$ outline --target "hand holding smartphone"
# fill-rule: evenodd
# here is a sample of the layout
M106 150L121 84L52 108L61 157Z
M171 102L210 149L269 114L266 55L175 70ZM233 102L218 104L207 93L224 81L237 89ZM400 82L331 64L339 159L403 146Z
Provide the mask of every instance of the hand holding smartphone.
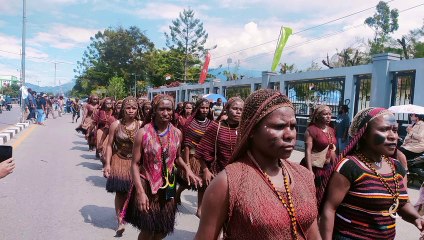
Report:
M8 175L13 172L14 168L15 168L15 164L12 158L12 146L10 146L0 145L0 178L2 178Z
M2 145L0 145L0 163L10 158L12 158L12 154L13 150L12 146Z

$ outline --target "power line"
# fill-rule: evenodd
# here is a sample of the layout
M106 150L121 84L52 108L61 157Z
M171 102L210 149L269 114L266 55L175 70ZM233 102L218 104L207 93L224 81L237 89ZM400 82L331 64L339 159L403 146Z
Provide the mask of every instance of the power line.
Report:
M337 35L339 34L365 25L366 24L360 24L349 28L341 30L322 36L310 39L304 42L289 46L284 49L291 49L299 47L307 44L311 42L312 42L326 38ZM272 51L260 54L256 56L249 57L241 60L240 61L248 62L255 59L263 57L263 56L271 54L275 52L274 50ZM416 8L422 6L424 6L424 3L422 3L406 9L399 11L399 13L405 12Z
M54 61L46 58L31 56L26 56L26 58L28 58L42 60L42 62L51 63L58 63L63 64L76 65L76 64L68 62L62 61ZM1 52L17 55L21 55L21 53L12 52L4 50L1 50L0 48L0 52Z
M347 18L366 11L376 8L373 6L347 15L329 21L310 27L309 27L293 33L292 35L294 35L307 31L320 27L324 26L331 23ZM277 41L279 39L275 39L270 41L269 41L259 44L249 47L245 48L229 53L216 57L214 57L214 59L221 58L227 56L247 50L261 46ZM389 1L385 2L388 3L395 1L396 0L391 0Z

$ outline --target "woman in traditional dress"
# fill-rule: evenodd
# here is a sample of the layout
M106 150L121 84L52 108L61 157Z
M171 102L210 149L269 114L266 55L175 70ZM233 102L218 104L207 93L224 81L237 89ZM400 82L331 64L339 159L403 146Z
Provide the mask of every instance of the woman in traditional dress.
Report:
M149 114L150 110L151 112L152 105L150 101L146 101L142 103L141 108L141 120L144 121L145 121L145 119Z
M135 135L137 131L141 126L141 123L138 118L138 105L134 97L127 97L124 101L119 117L119 120L111 124L107 142L106 151L104 171L104 175L107 179L106 188L107 192L115 192L115 208L118 221L117 235L120 236L125 230L124 224L119 216L131 186L131 171L132 151Z
M222 114L226 112L228 118L219 122L214 121L210 124L196 149L195 158L200 161L203 174L203 179L206 186L211 182L212 178L224 169L230 159L235 147L237 139L238 129L244 105L244 101L240 98L234 97L229 99Z
M99 99L97 95L91 95L88 100L86 105L84 105L83 111L83 115L81 123L81 125L75 130L84 134L89 146L89 151L94 151L96 144L95 138L94 137L94 133L90 130L92 126L93 122L93 112L97 110L98 106Z
M103 152L106 142L107 137L111 124L116 120L113 114L113 106L111 98L107 97L101 103L98 111L93 114L93 125L95 126L96 148L96 157L101 159L104 164L104 152Z
M406 173L399 161L387 156L392 156L396 149L398 137L398 125L393 114L384 108L366 108L355 115L349 130L349 135L353 138L343 152L328 185L326 197L320 219L320 229L323 239L328 240L332 239L341 240L366 239L394 239L396 231L396 215L398 214L405 220L413 224L422 231L424 220L417 212L409 201L406 187L402 181Z
M175 165L185 170L187 179L189 179L189 183L196 186L201 183L201 179L194 175L190 169L180 157L180 153L182 138L181 132L170 123L173 115L174 105L173 98L167 95L160 94L155 96L152 103L152 112L143 124L144 125L137 133L133 149L133 159L131 169L134 185L129 195L127 206L122 213L125 221L130 223L141 231L138 239L162 239L174 230L176 206L174 202L175 192Z
M114 106L114 112L113 114L116 119L119 119L119 116L122 108L123 100L120 100L116 101L116 102ZM141 109L140 107L139 109Z
M80 119L80 115L81 105L79 101L79 98L75 98L75 101L72 101L71 104L72 119L72 123L76 122L77 124L79 117Z
M199 228L195 238L204 240L217 239L222 228L224 228L224 239L256 240L261 239L320 239L317 223L317 213L313 175L310 171L288 160L294 148L296 141L296 119L293 105L286 96L277 91L269 89L262 89L253 93L246 99L240 123L238 141L229 164L217 176L208 187L205 194Z
M336 148L337 140L334 129L330 126L332 114L330 108L325 105L318 105L315 109L311 117L311 121L305 133L305 143L306 147L305 152L305 157L302 161L301 164L314 173L315 177L315 183L318 209L321 210L321 204L325 191L326 187L334 168L337 155L336 154Z
M183 158L185 162L189 165L193 173L197 176L201 176L201 165L199 160L194 157L196 149L209 125L213 120L213 116L210 109L210 105L209 100L203 98L196 101L194 110L191 117L187 121L184 127L183 133L184 139L183 144L184 150L184 154ZM185 171L180 171L179 181L180 185L177 194L177 203L180 204L180 197L183 190L188 189L198 191L198 202L196 216L200 217L201 209L200 211L204 190L205 189L198 189L193 187L189 188L185 179L184 180Z
M191 102L184 102L183 105L181 112L178 114L178 118L176 120L176 127L182 131L187 121L190 117L193 111L193 106L195 105Z

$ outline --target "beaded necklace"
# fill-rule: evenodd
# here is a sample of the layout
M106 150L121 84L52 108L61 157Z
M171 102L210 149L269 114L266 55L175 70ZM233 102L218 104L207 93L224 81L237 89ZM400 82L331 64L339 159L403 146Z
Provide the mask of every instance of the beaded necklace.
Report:
M336 147L334 143L333 145L333 138L329 130L328 131L328 126L326 126L325 129L321 129L326 136L328 141L329 149L332 151L336 151Z
M394 192L387 182L375 168L371 165L371 161L365 156L360 152L356 152L356 154L359 158L358 159L365 164L368 168L374 172L374 173L379 179L390 194L392 195L394 203L391 206L388 211L388 213L384 213L381 215L386 216L391 216L392 218L396 218L397 216L397 210L399 206L399 200L400 192L399 190L400 188L398 179L396 177L396 171L392 161L386 156L383 156L383 159L387 162L391 169L393 175L393 179L395 184L395 188Z
M171 136L169 135L170 125L168 125L167 130L162 133L159 133L157 127L154 127L156 134L156 139L160 145L160 148L158 152L160 153L160 159L162 163L162 174L164 185L159 189L164 189L168 187L174 188L175 186L175 175L172 176L172 172L171 174L167 166L166 160L169 156L170 142ZM166 137L166 150L164 144L161 139L161 138ZM157 159L155 159L156 164L154 165L157 166ZM174 178L172 179L173 181L171 183L170 178Z
M289 178L286 174L286 171L288 171L282 163L280 159L279 163L279 167L280 166L282 170L282 174L284 178L284 186L286 193L286 195L288 202L285 201L281 194L276 188L272 182L268 174L263 171L262 170L259 165L254 158L250 151L249 150L248 155L251 160L256 166L258 171L262 173L262 177L267 180L267 184L269 185L288 212L291 221L292 239L297 240L298 238L297 223L296 210L294 204L292 195L289 182Z
M128 130L126 125L125 124L124 122L123 127L125 132L131 142L134 143L134 141L135 133L138 128L138 124L136 122L136 127L135 125L134 129L130 130Z

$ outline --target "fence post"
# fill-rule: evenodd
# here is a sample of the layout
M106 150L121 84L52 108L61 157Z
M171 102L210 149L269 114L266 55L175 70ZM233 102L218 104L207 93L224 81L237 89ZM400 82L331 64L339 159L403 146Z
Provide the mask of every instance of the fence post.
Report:
M424 88L424 64L420 64L416 69L415 84L415 86L413 90L414 92L414 99L413 103L417 105L424 106L424 94L420 94L420 90L421 92Z
M261 89L265 89L269 88L270 84L270 79L272 76L276 76L278 74L275 72L267 71L263 71L262 74L262 78Z
M370 107L383 107L387 108L390 107L391 93L391 79L389 70L389 66L391 61L396 61L400 59L400 57L398 54L386 53L381 54L373 55L372 72L371 88L371 92Z

